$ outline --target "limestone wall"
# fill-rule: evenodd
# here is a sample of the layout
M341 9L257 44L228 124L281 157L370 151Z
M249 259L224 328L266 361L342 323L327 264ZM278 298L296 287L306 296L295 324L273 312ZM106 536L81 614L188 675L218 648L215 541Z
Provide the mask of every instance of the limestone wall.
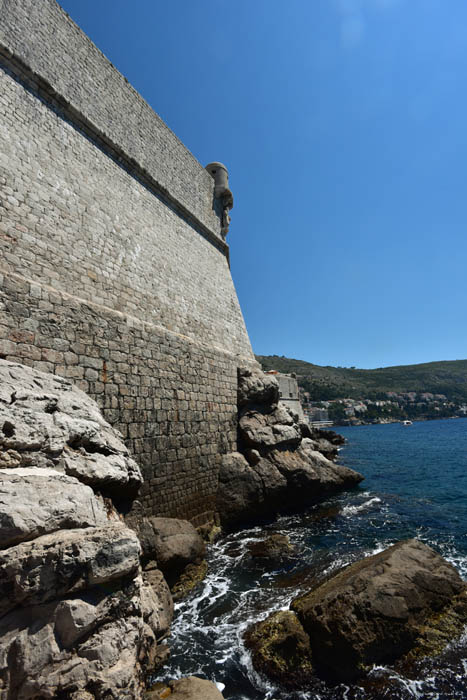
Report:
M220 454L236 449L236 365L254 359L229 270L228 249L220 233L221 225L214 196L214 181L177 138L53 0L0 0L0 356L70 377L99 402L108 420L121 430L141 466L146 482L143 499L148 512L194 518L212 509Z

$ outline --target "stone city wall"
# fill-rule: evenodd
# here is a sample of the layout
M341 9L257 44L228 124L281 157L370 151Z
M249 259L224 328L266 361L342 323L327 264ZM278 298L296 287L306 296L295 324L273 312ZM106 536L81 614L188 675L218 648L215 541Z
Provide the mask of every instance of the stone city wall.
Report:
M145 474L142 498L146 512L196 519L212 509L220 455L236 448L236 402L237 366L254 359L228 266L228 249L221 234L219 203L214 198L214 180L125 80L53 0L0 0L0 356L69 377L98 401L107 419L121 430Z

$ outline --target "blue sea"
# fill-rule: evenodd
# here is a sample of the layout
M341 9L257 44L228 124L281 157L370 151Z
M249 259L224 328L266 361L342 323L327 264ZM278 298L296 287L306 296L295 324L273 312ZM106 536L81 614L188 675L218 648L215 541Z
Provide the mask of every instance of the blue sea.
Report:
M347 564L382 550L402 539L416 537L433 547L454 565L467 580L467 419L417 422L408 427L398 424L364 426L338 429L348 442L340 451L339 461L363 474L366 480L352 491L334 497L297 515L285 516L269 524L229 535L210 548L208 576L189 598L177 605L171 641L172 658L159 677L166 679L192 674L215 680L226 698L233 700L375 700L383 699L458 700L467 699L467 634L465 629L440 658L422 663L405 677L390 667L375 667L367 679L356 684L331 687L318 680L304 692L285 691L255 672L243 643L243 633L251 623L265 618L270 612L287 608L293 598L314 586L325 576ZM286 534L296 549L296 555L284 564L252 559L248 545L273 533Z

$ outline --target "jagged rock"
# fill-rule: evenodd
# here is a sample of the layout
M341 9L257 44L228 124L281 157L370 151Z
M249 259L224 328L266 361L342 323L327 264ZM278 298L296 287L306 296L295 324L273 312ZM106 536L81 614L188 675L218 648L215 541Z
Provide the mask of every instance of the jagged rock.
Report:
M252 468L240 453L232 453L222 456L219 478L216 507L219 513L221 522L224 527L230 527L246 523L268 515L273 515L280 510L282 497L287 485L286 479L282 476L278 469L267 460L262 458Z
M272 450L268 455L268 459L278 470L286 480L288 488L296 491L301 500L305 499L311 502L317 498L322 497L325 492L324 485L312 462L303 454L298 450L293 451L289 450Z
M465 595L466 585L453 567L429 547L414 539L399 543L380 553L349 566L310 593L294 601L292 607L310 638L314 662L321 672L335 680L355 679L370 664L391 662L409 651L416 643L426 626L438 627L440 617L458 603L458 596ZM467 619L457 626L459 635Z
M157 567L156 563L153 562L147 565L143 573L143 579L154 591L157 602L156 606L158 617L158 626L154 630L156 637L158 641L166 638L170 632L170 626L172 621L174 608L172 595L167 583L162 573Z
M120 506L132 498L141 480L139 469L129 455L120 436L102 418L96 404L68 382L13 363L0 361L0 568L0 697L24 699L65 697L75 700L94 698L138 700L141 696L146 667L153 667L161 652L156 641L167 633L172 609L160 580L157 588L142 578L139 559L141 548L136 534L119 519L114 498Z
M238 372L238 406L241 407L247 403L268 404L278 403L279 398L279 386L277 381L273 375L266 375L261 369L251 368L240 368Z
M239 433L246 446L253 448L264 448L289 444L297 446L301 440L301 433L287 409L281 406L267 406L247 406L240 412L239 423Z
M332 461L335 460L338 454L338 448L330 442L323 438L313 441L314 445L314 449L319 452L328 459Z
M166 700L168 697L171 700L223 700L223 695L217 688L215 684L210 681L192 676L174 681L170 681L168 685L161 683L155 684L145 695L145 700Z
M205 557L205 543L194 527L189 521L174 518L150 517L136 521L136 527L143 550L144 561L155 561L169 583L174 582L182 573L188 564L198 563Z
M298 450L272 450L268 455L269 460L287 480L288 488L296 490L296 498L312 503L342 489L357 485L364 478L360 474L350 469L332 462L319 452L310 448L305 438Z
M289 688L299 688L305 686L311 679L313 674L312 655L308 636L294 613L289 611L280 611L272 614L267 619L253 625L248 629L245 635L245 644L251 650L253 666L256 670L263 673L282 685Z
M233 453L223 456L219 476L219 486L217 494L217 508L223 527L232 527L275 515L278 512L314 503L343 488L349 488L359 483L363 477L354 471L331 462L318 452L310 450L306 444L303 448L292 450L271 450L252 467L240 453Z
M46 468L18 468L9 470L0 470L0 547L4 548L64 528L77 528L98 527L108 522L108 517L102 500L97 498L91 488L81 483L76 479Z
M361 482L365 478L361 474L347 467L335 463L328 459L314 448L312 441L303 439L299 449L300 454L305 457L312 466L318 476L319 480L323 487L323 493L332 493L347 488L351 488Z
M233 527L275 516L277 512L291 509L314 503L336 491L354 486L364 478L348 468L335 465L328 457L335 458L337 452L334 442L338 443L338 436L331 432L316 431L299 419L298 415L278 402L277 382L274 377L249 367L239 370L239 385L238 452L222 456L216 505L223 527Z
M94 401L66 379L54 375L50 375L16 363L0 360L0 467L46 467L73 476L109 495L127 500L133 498L142 482L141 473L135 461L131 457L121 437L103 417Z
M321 429L314 427L312 429L312 434L310 437L315 440L324 439L331 443L332 445L336 446L340 446L345 444L345 438L341 435L332 430L328 429Z
M270 460L262 457L261 459L252 469L261 479L263 488L260 502L262 506L261 513L264 509L268 512L277 512L285 504L283 500L287 487L287 480Z
M302 438L308 438L312 439L313 435L313 430L311 426L308 421L302 420L298 422L298 423Z
M83 590L96 585L100 585L136 572L139 566L140 545L136 534L118 520L103 527L88 529L61 530L9 548L0 552L0 616L20 605L36 605Z
M0 695L7 697L30 698L54 698L69 689L73 691L92 691L92 697L121 698L133 699L141 697L140 685L142 680L141 663L155 643L154 636L146 622L148 612L141 603L142 578L137 578L124 585L115 593L109 593L103 588L95 587L84 595L36 606L17 609L0 619Z

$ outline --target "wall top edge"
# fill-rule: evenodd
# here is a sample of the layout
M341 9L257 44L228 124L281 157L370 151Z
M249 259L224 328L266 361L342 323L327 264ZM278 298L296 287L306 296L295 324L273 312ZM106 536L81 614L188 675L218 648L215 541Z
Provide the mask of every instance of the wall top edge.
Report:
M166 193L219 241L221 250L226 248L221 232L221 218L214 208L214 181L211 176L141 96L74 22L55 0L0 0L0 45L27 67L34 75L43 79L53 91L110 143L117 145L120 150L156 183L161 191Z

